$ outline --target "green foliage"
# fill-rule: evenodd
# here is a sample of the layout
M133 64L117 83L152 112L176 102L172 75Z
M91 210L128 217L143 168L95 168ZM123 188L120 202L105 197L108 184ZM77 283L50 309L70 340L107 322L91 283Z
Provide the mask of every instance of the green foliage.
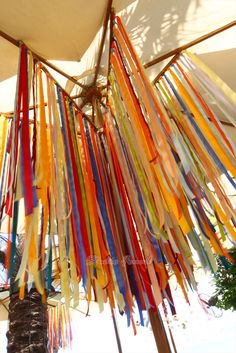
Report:
M231 264L224 259L223 263L219 258L218 261L218 266L219 264L218 270L216 273L216 291L214 296L217 297L217 301L216 306L225 310L236 310L236 246L229 251L229 253L233 260L233 263Z

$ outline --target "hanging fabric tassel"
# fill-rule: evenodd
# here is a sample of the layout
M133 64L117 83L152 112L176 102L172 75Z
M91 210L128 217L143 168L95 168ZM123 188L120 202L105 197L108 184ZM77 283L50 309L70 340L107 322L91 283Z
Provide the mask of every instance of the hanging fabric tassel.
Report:
M165 297L168 301L173 315L175 311L169 278L169 271L173 272L187 302L189 289L197 289L194 274L195 259L193 249L197 251L202 267L216 271L215 253L225 261L232 261L223 244L226 230L236 239L235 212L221 177L223 173L231 187L235 188L236 167L234 146L211 107L200 92L200 88L207 88L213 97L220 97L223 113L231 116L235 109L234 94L225 87L220 94L219 80L190 54L184 53L161 78L154 91L135 52L121 20L117 17L113 24L107 105L93 97L95 120L91 123L67 94L55 81L43 65L35 61L25 45L21 45L14 120L10 123L3 117L0 123L0 183L1 225L5 215L9 218L9 277L13 274L18 228L23 224L24 232L22 261L18 272L20 299L33 284L44 298L46 288L50 291L54 285L59 285L65 304L50 310L49 319L50 352L55 348L65 348L71 345L71 332L69 310L72 300L75 307L79 304L81 282L88 301L95 300L101 312L108 300L113 311L117 305L121 313L126 313L128 325L132 324L136 333L133 314L136 300L141 324L144 324L143 311L156 312ZM29 102L31 97L35 106L33 112L33 121L29 119ZM20 204L24 205L24 216L21 220Z

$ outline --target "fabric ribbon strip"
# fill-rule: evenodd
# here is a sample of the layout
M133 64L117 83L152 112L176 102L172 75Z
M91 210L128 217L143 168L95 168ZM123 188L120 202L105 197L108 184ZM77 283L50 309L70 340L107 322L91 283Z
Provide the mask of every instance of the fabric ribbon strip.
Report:
M234 147L219 118L201 91L207 87L214 97L219 97L222 103L222 112L233 120L232 114L235 110L235 95L225 85L220 93L219 79L192 55L185 52L158 81L155 89L150 83L120 19L116 16L113 26L107 104L103 104L95 97L93 101L98 129L89 123L73 101L39 62L34 62L27 48L21 45L14 120L7 122L4 116L0 123L0 179L1 227L7 214L9 227L9 277L13 274L18 232L24 233L22 247L22 260L17 276L20 287L20 297L33 284L43 296L55 286L60 288L65 304L51 310L49 317L50 347L67 347L71 340L68 311L72 298L74 307L79 305L81 282L88 301L95 299L101 312L107 300L113 310L117 305L121 313L126 312L128 325L134 322L133 314L136 301L142 325L144 323L143 311L155 310L165 300L170 303L170 309L174 315L175 310L169 277L170 272L174 274L188 302L188 290L197 288L193 269L198 260L205 269L216 270L215 254L231 260L224 245L225 235L236 239L235 212L232 201L227 193L227 187L235 188L236 164ZM35 107L31 126L29 103L32 98ZM196 250L199 260L194 254Z

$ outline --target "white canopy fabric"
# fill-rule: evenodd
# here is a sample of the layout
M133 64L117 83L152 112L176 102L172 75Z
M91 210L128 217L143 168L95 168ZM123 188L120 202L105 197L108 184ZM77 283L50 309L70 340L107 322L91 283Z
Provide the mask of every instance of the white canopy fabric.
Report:
M107 0L91 0L87 1L81 0L39 0L12 0L11 3L1 0L0 23L0 29L17 40L21 40L25 42L27 46L37 53L50 60L58 60L79 61L102 25L107 6ZM17 55L18 50L1 37L0 42L0 80L3 80L16 73ZM114 2L114 5L120 10L133 1L129 0L119 0Z
M12 0L11 3L0 0L1 7L0 18L0 29L16 39L24 41L32 50L50 60L73 61L79 65L66 65L68 71L75 69L74 75L78 74L76 70L81 71L78 67L83 66L78 64L101 26L104 18L108 0L49 0ZM190 41L231 21L235 20L236 8L236 0L135 0L114 0L113 4L116 12L121 11L121 17L129 33L133 43L143 63L147 62L153 58ZM204 54L210 64L223 63L227 60L234 61L236 54L236 28L232 28L192 49L199 54ZM17 67L18 49L4 39L0 37L0 81L4 80L15 74ZM149 70L151 77L161 69L159 64ZM224 71L228 71L233 67L224 64ZM89 50L87 60L89 54L91 64L94 64Z
M76 76L85 76L84 72L89 74L90 79L81 82L90 82L96 61L97 54L101 37L101 30L107 6L109 0L49 0L12 0L11 3L0 0L1 7L0 16L0 29L16 39L24 41L28 47L38 54L46 58L71 75ZM146 63L154 58L199 37L236 19L236 0L140 0L113 0L115 11L119 13L142 62ZM235 71L236 51L236 26L191 48L193 52L197 53L230 87L236 90ZM17 73L18 49L4 39L0 38L0 88L0 111L5 112L13 109L15 80L10 78ZM147 69L150 80L154 78L168 60ZM102 74L106 75L108 39L104 51L102 62ZM53 73L62 85L66 86L66 79Z

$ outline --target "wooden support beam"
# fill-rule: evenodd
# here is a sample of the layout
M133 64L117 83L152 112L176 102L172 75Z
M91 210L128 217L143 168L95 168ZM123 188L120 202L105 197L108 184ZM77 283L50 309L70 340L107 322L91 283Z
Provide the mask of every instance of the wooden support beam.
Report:
M77 80L66 73L53 64L51 63L43 57L39 55L34 52L29 48L34 58L39 61L43 63L66 78L82 88L86 87L88 86L84 85L77 81ZM2 31L0 31L0 36L17 47L20 47L22 41L18 40L15 39L4 32Z
M150 321L152 328L156 344L158 353L172 353L170 345L168 339L163 322L158 308L156 313L151 310L149 310L149 315Z
M107 30L108 25L112 10L112 0L108 0L108 3L105 17L104 21L102 37L99 50L97 62L94 79L93 81L93 85L96 85L96 83L100 66L105 42Z
M195 45L220 33L236 25L236 20L235 20L221 27L202 36L186 44L172 50L167 53L156 58L145 64L144 63L144 68L148 68L156 64L185 50Z
M81 110L73 99L73 97L69 96L69 95L65 90L54 78L44 65L42 65L42 69L45 73L45 74L49 76L61 90L62 91L63 91L68 98L68 99L72 101L74 106L77 110L81 112L82 116L93 126L96 131L97 129L97 128L93 122L90 117L81 111ZM1 111L0 116L4 116L5 115L8 119L12 119L14 116L14 111L9 111L11 112L3 113ZM39 107L37 106L31 105L33 106L29 106L29 111ZM74 98L78 98L78 96L74 96ZM47 106L47 105L46 101L44 105ZM31 123L34 121L30 121Z
M153 84L155 84L166 71L177 59L179 57L179 53L177 53L164 67L155 78L153 81Z
M121 353L123 353L122 348L121 342L118 330L117 320L116 319L115 310L111 308L111 309L113 324L115 332L116 339L118 352Z

